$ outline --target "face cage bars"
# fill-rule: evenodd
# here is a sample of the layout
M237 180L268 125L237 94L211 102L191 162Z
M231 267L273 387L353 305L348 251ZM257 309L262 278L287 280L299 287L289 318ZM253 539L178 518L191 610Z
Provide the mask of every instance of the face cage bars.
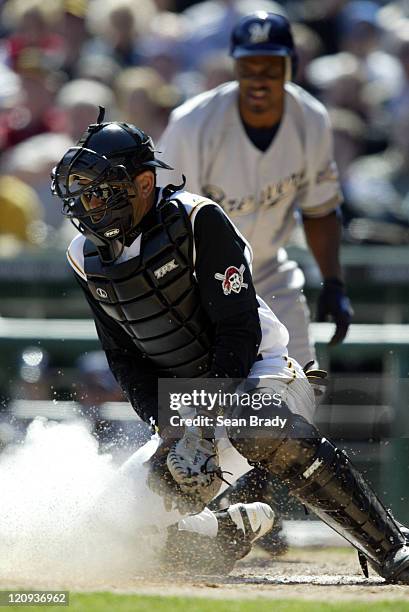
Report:
M67 217L81 219L101 214L105 215L110 208L116 208L123 198L128 198L128 193L126 189L122 189L117 193L112 193L103 206L90 210L85 209L82 201L82 212L75 201L87 192L96 188L105 181L108 185L113 180L109 176L115 170L120 170L124 176L123 181L116 177L119 182L127 184L131 186L136 195L134 183L124 165L113 166L107 158L89 149L82 147L71 147L56 167L53 173L52 192L63 200L62 214ZM74 174L90 179L89 183L82 188L71 191L69 182L70 178ZM76 172L73 172L73 166L77 166Z

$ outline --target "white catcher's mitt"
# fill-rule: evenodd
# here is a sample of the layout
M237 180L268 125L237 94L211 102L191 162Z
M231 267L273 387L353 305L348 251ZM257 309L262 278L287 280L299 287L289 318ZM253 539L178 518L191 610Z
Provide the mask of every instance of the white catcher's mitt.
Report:
M220 477L221 473L216 446L214 442L203 438L195 431L188 430L183 437L172 445L167 457L167 465L170 473L182 492L190 496L198 498L206 505L217 493L220 488L222 482Z
M149 461L150 471L147 484L164 498L165 506L170 511L174 505L182 512L194 513L202 511L218 492L223 478L218 459L216 446L213 442L201 437L200 429L192 428L191 430L187 430L182 438L173 442L169 447L165 442Z

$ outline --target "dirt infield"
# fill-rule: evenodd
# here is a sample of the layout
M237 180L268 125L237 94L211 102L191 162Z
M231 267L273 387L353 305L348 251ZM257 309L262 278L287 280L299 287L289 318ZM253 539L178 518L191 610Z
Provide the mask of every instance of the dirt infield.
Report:
M234 571L228 577L172 575L141 576L122 582L78 584L74 581L59 584L58 588L67 589L73 592L88 592L107 591L119 594L133 594L165 596L197 597L223 599L293 599L332 602L350 600L366 602L392 600L402 600L409 601L409 586L386 585L383 580L370 570L370 576L367 580L361 572L356 553L350 548L325 549L292 548L286 555L277 560L272 560L262 551L256 551L237 565ZM0 585L0 589L33 588L55 589L58 585L36 580L34 584L9 581Z
M274 561L265 557L264 553L257 553L238 564L233 573L226 578L208 577L198 577L194 579L183 577L163 577L156 580L137 579L128 589L112 589L116 592L130 592L154 595L171 595L222 598L251 598L258 597L276 599L295 599L331 601L352 599L358 601L373 601L397 599L409 600L409 586L387 585L372 572L368 580L362 575L356 553L350 549L292 549L284 557Z

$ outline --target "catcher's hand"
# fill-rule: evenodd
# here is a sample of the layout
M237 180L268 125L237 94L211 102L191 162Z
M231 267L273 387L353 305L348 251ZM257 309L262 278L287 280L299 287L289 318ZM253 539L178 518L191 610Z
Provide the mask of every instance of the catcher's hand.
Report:
M174 506L182 513L193 513L202 511L205 507L216 495L220 488L222 482L216 447L213 441L202 438L199 428L193 428L187 430L183 438L165 443L160 446L149 462L150 468L148 483L150 487L164 498L165 506L169 512Z

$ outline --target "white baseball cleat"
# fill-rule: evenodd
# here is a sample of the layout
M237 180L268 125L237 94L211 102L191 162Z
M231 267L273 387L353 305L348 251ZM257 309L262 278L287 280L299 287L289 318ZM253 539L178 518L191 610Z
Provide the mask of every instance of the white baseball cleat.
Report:
M268 504L260 502L255 502L251 503L239 503L231 505L226 509L215 513L218 520L218 524L219 528L218 535L222 535L227 538L229 537L234 540L243 539L247 544L252 544L267 533L273 528L275 520L275 513Z
M239 503L230 506L226 509L214 513L217 519L217 534L214 538L189 530L179 530L179 524L171 526L168 530L168 539L161 565L167 570L201 574L225 575L231 572L236 562L244 557L249 553L254 542L272 529L275 519L275 514L269 505L261 502Z

